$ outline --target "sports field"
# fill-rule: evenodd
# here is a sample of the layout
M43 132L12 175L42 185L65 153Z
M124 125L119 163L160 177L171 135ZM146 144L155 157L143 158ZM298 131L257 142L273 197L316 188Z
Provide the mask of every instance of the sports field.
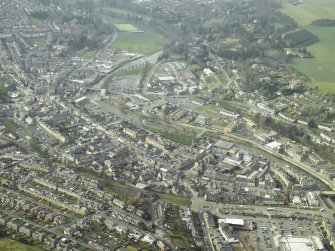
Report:
M123 50L133 53L138 53L148 55L152 54L161 50L166 41L163 37L156 33L148 31L143 32L145 33L120 33L117 38L115 42L112 44L112 48Z
M304 59L298 58L294 59L292 65L311 79L310 86L318 86L320 91L331 93L335 93L335 27L322 27L311 25L312 21L320 19L335 19L335 1L331 0L304 0L303 3L297 6L290 4L288 0L285 0L282 11L290 16L298 22L299 26L311 32L319 37L320 42L312 45L307 48L312 54L315 57L311 59Z

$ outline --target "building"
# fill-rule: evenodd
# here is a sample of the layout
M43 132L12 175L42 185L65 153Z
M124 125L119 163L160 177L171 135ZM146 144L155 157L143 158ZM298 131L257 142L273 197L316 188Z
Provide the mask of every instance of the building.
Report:
M238 243L239 241L239 240L234 231L233 227L229 225L222 222L219 225L219 230L226 242L227 241L229 243Z
M320 251L325 250L323 245L319 237L318 236L304 237L291 237L285 236L287 237L282 237L280 240L280 244L281 246L284 251Z
M233 112L223 109L220 111L220 114L225 115L223 116L231 117L236 119L240 117L240 114Z
M200 124L201 125L206 125L210 123L210 118L202 114L201 114L196 118L196 122Z
M308 192L307 196L307 200L310 206L318 206L316 207L320 206L320 204L317 198L316 199L315 193L311 192Z
M205 212L204 215L205 222L208 228L215 228L216 226L213 214L209 212Z
M224 126L224 132L228 133L232 133L238 126L238 122L236 121L230 121L229 123Z

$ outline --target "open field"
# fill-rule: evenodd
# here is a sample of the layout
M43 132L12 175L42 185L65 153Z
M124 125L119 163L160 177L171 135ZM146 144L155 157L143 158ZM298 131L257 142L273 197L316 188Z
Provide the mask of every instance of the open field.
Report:
M333 82L311 82L307 84L309 85L307 86L312 87L318 87L318 90L321 92L333 94L335 94L335 83Z
M36 246L32 246L26 245L14 240L8 239L10 238L1 238L0 241L0 250L9 251L42 251L42 249Z
M133 53L138 53L148 55L152 54L161 50L166 41L163 37L156 33L149 31L147 31L143 33L123 33L119 34L117 40L112 44L112 48L117 49L124 50Z
M192 204L191 200L185 197L169 194L160 193L158 194L160 198L170 202L176 204L184 206L190 206Z
M335 19L335 1L331 0L304 0L303 3L297 6L292 5L289 0L283 1L283 6L282 11L293 18L297 21L299 26L304 26L308 25L313 21L319 19Z
M115 26L116 26L118 30L126 32L137 31L137 28L135 27L131 24L115 24Z
M96 55L97 51L95 50L87 50L89 51L84 51L81 53L80 54L81 58L82 56L83 58L88 60L91 59Z
M47 42L45 37L39 37L41 38L37 38L31 39L32 43L38 47L44 47L46 45L46 41Z
M306 0L301 5L295 6L291 4L286 0L283 6L282 11L293 18L298 22L299 27L303 28L318 36L320 41L317 43L312 45L307 48L312 54L315 57L310 59L304 58L297 58L293 59L292 66L307 76L311 79L309 85L313 87L318 86L320 91L328 93L335 93L335 47L333 46L335 42L335 27L322 27L311 25L311 22L318 19L325 19L323 18L335 19L335 1L331 0Z

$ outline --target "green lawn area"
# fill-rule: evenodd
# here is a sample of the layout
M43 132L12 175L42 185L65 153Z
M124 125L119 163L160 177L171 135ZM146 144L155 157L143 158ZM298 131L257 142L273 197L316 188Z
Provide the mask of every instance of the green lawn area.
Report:
M39 37L41 38L32 39L32 43L37 45L39 47L44 47L46 44L46 38L44 37Z
M156 33L150 31L146 31L143 33L123 33L119 34L115 42L111 45L113 49L118 49L127 51L133 53L138 53L148 55L152 54L161 50L166 41L163 37Z
M142 73L142 68L140 68L138 69L130 70L119 72L115 75L118 76L129 76L138 75Z
M299 26L305 26L311 24L312 21L319 19L335 19L335 1L331 0L304 0L302 4L295 6L290 3L290 0L284 0L282 6L282 11L293 18L297 21Z
M0 92L3 93L7 91L7 88L5 86L5 82L2 80L0 80Z
M332 82L310 82L309 84L308 82L308 86L312 87L316 87L317 86L320 91L326 93L335 94L335 84L334 82L330 83Z
M195 134L189 135L191 134L183 134L182 132L176 131L172 132L166 131L162 129L158 128L150 127L147 126L147 130L148 129L154 133L156 133L165 138L178 143L190 146L196 136Z
M36 246L32 246L26 245L14 240L12 240L8 238L4 238L0 239L0 250L7 251L42 251L42 249Z
M191 200L185 197L169 194L159 193L158 194L160 198L170 202L176 204L184 206L190 206L192 204Z
M311 25L311 22L318 19L323 19L327 18L331 19L335 19L335 1L331 0L306 0L300 5L294 6L286 0L283 6L282 11L296 20L301 28L303 28L311 32L319 37L320 42L312 45L307 48L312 54L315 57L310 59L306 58L297 58L293 59L292 66L307 76L311 79L310 86L319 86L320 91L334 93L335 85L335 27L322 27Z
M96 50L87 50L89 51L84 51L80 53L80 56L87 60L92 59L96 54L97 53Z
M221 107L214 105L208 104L210 105L205 105L198 107L192 111L194 112L201 113L206 115L212 119L213 119L219 116L220 114Z
M169 139L173 141L181 144L190 146L192 144L194 137L195 136L191 136L182 134L174 133L165 132L161 133L161 136L167 139Z
M3 122L3 124L8 132L14 132L20 127L11 119L6 118Z
M227 81L226 77L224 73L220 73L222 74L217 75L218 79L219 79L220 83L224 85L227 84L228 80Z
M43 21L44 20L31 16L30 15L29 19L33 25L37 25L42 23Z
M118 30L127 32L136 31L137 31L137 28L135 27L131 24L115 24L115 26L116 26Z

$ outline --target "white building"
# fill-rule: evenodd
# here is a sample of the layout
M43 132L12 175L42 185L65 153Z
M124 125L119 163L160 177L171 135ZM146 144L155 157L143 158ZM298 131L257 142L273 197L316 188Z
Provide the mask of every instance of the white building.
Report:
M319 237L317 236L313 236L309 237L281 237L280 242L281 246L284 251L320 251L325 250L325 249Z

